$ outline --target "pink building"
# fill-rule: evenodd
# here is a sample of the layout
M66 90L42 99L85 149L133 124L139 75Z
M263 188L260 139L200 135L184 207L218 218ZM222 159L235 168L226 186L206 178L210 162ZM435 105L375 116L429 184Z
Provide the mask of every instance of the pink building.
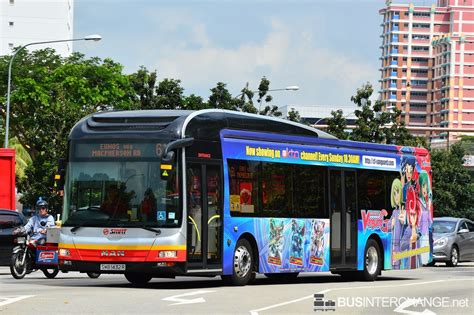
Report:
M413 133L429 135L432 145L448 140L455 140L457 136L470 129L474 132L474 0L438 0L436 5L428 6L415 6L411 4L393 4L387 0L387 7L379 11L383 18L382 50L381 83L380 95L387 109L397 108L402 110L402 118L408 126L456 128L461 131L440 132L436 131L426 132L421 131Z

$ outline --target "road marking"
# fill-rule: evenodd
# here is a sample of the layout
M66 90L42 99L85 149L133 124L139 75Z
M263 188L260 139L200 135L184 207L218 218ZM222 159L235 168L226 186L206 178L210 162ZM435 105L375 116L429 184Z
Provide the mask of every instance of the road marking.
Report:
M0 307L3 306L13 303L17 302L24 299L34 297L34 295L27 295L23 296L18 296L14 297L4 296L0 296Z
M195 295L209 293L215 292L216 291L206 290L198 290L200 291L191 292L183 294L173 296L164 298L162 300L166 301L177 302L177 303L170 304L170 306L175 305L189 304L200 303L204 303L205 301L206 300L202 297L197 298L193 299L184 299L180 297L182 297Z
M394 285L369 286L352 287L348 287L334 288L324 290L316 293L320 294L324 294L331 291L342 290L368 289L389 288L409 286L428 284L435 283L450 281L472 281L472 279L468 278L466 279L453 279L439 280L423 282L410 283L406 284ZM273 305L250 311L250 315L258 315L260 311L264 311L282 306L298 302L308 299L314 298L314 294L312 294L307 296Z
M421 312L410 310L404 309L410 306L414 305L418 303L418 300L416 299L408 299L406 300L396 308L395 307L394 312L406 314L410 314L414 315L418 314L429 315L435 315L435 313L427 309L426 309Z

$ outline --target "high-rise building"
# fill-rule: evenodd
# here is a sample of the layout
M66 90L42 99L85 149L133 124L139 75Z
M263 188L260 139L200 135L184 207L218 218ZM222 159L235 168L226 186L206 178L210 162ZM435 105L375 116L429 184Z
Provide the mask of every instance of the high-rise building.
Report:
M379 12L383 17L382 49L381 82L380 96L387 109L397 108L402 110L402 118L408 126L456 128L464 131L470 128L474 129L474 0L438 0L436 4L429 6L416 6L412 4L394 4L387 0L386 7ZM456 139L462 132L417 131L415 133L428 135L432 144Z
M11 53L13 48L19 46L33 42L68 39L73 38L73 8L74 0L2 0L0 3L0 55L6 55ZM59 55L66 56L71 55L73 42L63 42L51 44L31 46L31 49L40 49L48 47L54 48Z

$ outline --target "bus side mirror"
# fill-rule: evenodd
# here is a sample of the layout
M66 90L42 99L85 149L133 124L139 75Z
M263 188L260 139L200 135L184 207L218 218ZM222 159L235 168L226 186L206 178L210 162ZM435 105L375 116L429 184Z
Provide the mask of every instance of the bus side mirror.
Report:
M163 154L161 158L160 171L160 176L162 180L168 180L168 179L174 171L175 159L175 150L181 148L190 146L194 143L194 138L186 138L182 139L179 139L172 141L166 145Z

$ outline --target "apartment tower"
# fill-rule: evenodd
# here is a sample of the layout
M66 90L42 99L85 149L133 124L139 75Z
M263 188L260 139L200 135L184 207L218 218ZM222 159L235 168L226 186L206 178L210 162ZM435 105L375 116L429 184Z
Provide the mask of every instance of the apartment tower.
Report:
M74 0L50 0L46 1L28 0L0 0L0 56L3 55L11 54L13 48L19 46L34 42L68 39L73 38L73 8ZM42 49L48 47L54 48L59 55L64 56L71 55L73 42L58 43L42 45L35 45L28 48L31 49Z
M387 0L387 7L379 11L383 18L381 69L381 85L380 96L388 110L396 108L402 110L402 119L407 126L420 127L442 127L448 131L413 131L414 134L425 135L429 138L433 146L456 138L468 129L474 130L474 0L438 0L436 4L429 6L416 6L412 4L394 4Z

